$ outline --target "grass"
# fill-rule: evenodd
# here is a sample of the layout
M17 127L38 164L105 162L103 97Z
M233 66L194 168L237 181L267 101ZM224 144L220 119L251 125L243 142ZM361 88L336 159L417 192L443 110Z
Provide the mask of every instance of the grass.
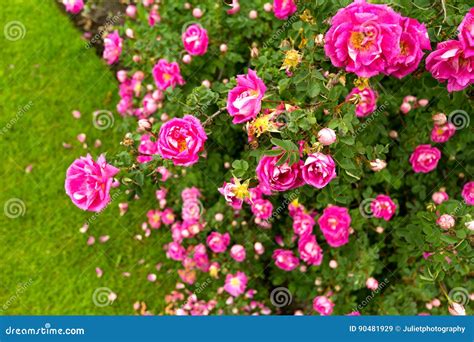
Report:
M150 238L138 242L133 236L142 233L140 223L144 221L146 210L156 204L152 193L146 194L145 198L131 203L129 213L119 218L117 204L125 199L117 198L106 211L97 216L86 234L81 234L78 229L93 216L74 207L64 192L65 170L74 159L89 152L95 157L102 152L118 150L123 132L119 132L120 117L115 114L115 127L105 130L97 130L92 124L92 112L99 109L113 110L116 102L116 84L113 73L92 49L87 49L80 33L53 1L16 0L3 4L0 14L2 57L0 61L0 130L1 157L0 180L0 203L3 208L10 199L19 199L24 207L24 214L16 218L9 218L3 211L0 215L0 314L53 314L134 314L132 304L137 300L144 301L152 312L159 313L164 309L163 297L174 285L176 275L157 271L154 266L159 262L166 263L162 245L170 233L154 230ZM119 296L112 305L102 307L94 305L92 298L95 289L106 286ZM12 21L20 21L25 29L25 36L15 41L7 40L2 29ZM86 242L89 235L95 236L110 235L110 241L87 246ZM86 133L89 148L85 150L75 138L80 133ZM158 273L158 280L154 283L146 281L147 273ZM82 114L81 120L74 119L70 113L77 108ZM104 272L102 279L96 276L95 267L100 267ZM100 148L93 148L95 139L100 139L103 144ZM62 142L73 144L71 149L63 149ZM25 166L32 164L32 173L25 173ZM122 272L131 272L130 278L123 277Z

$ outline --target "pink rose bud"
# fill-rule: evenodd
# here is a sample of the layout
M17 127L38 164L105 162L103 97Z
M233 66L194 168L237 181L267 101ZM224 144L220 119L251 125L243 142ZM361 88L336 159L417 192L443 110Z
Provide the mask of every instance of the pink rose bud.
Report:
M405 96L403 100L403 102L412 103L416 102L417 100L418 99L414 96L410 95L406 96Z
M113 302L114 301L117 299L117 294L113 292L111 292L108 296L109 301Z
M379 234L382 234L384 232L384 228L380 226L376 227L375 231Z
M25 173L31 173L32 169L33 169L33 165L31 164L30 164L26 166L25 169Z
M106 235L99 237L99 242L102 243L106 243L110 238L110 236L109 235Z
M334 130L330 128L322 128L318 133L318 141L322 144L326 146L330 145L336 141L336 134Z
M230 254L231 256L235 261L240 262L241 262L245 260L246 256L245 248L241 245L235 245L231 247Z
M249 13L249 18L253 20L257 18L258 16L258 12L254 10L251 10Z
M192 59L191 55L187 54L185 54L182 58L183 63L187 64L191 63Z
M134 55L132 58L132 59L135 63L139 63L141 61L141 57L138 55Z
M135 18L136 16L137 10L135 5L128 5L125 12L127 13L125 14L131 18Z
M192 12L192 14L194 17L199 19L200 18L203 16L203 13L201 9L199 8L194 8Z
M116 75L119 82L122 83L127 80L127 71L123 70L119 70Z
M94 143L94 147L97 148L101 147L102 143L101 141L102 140L96 139Z
M470 221L465 223L465 227L469 229L470 231L474 231L474 220Z
M448 307L448 309L449 313L454 316L462 316L466 315L465 309L462 304L461 304L454 302Z
M271 12L273 7L271 3L265 3L263 7L265 12Z
M315 38L315 40L314 41L316 46L323 46L324 44L324 35L322 34L318 34Z
M400 111L405 114L407 114L412 108L412 106L407 102L403 102L401 106L400 107Z
M147 276L147 280L151 282L155 282L157 278L156 274L152 274L154 273L150 274Z
M95 238L93 236L89 236L87 241L87 245L89 245L89 246L94 244L95 242Z
M227 169L229 169L231 165L229 162L225 162L224 164L224 168Z
M138 121L138 125L139 129L146 131L150 131L152 127L152 123L147 119L141 119Z
M120 215L121 216L125 215L125 214L128 210L128 208L129 206L127 202L123 202L125 203L120 203L118 204Z
M77 140L81 143L84 143L86 140L86 134L82 133L77 136Z
M228 46L225 44L221 44L220 46L220 50L222 53L226 53L228 49Z
M214 219L218 222L222 222L224 218L224 215L221 213L216 213L214 218L216 218Z
M432 303L426 303L426 305L425 305L428 310L432 310L433 306Z
M377 172L378 172L386 168L387 164L384 160L376 159L372 161L370 161L370 166L372 171Z
M100 278L102 277L103 273L102 269L98 267L95 268L97 269L95 269L97 277Z
M369 277L366 282L366 287L371 290L375 290L377 289L379 285L378 281L374 278L373 277Z
M330 268L334 269L338 267L338 264L336 260L330 260L329 265Z
M211 86L211 84L209 80L203 80L202 83L203 86L207 88L210 88Z
M81 113L77 110L73 110L75 111L72 111L72 115L75 119L79 119L81 117Z
M445 114L443 113L438 113L434 115L433 114L432 118L434 122L434 124L438 126L442 126L447 122L447 118Z
M191 4L187 2L187 3L184 4L184 8L188 10L192 8L192 5Z
M433 299L431 303L433 306L434 307L439 307L441 305L441 301L439 299L435 298L436 299Z
M254 245L254 249L256 254L261 255L263 254L265 250L263 245L261 244L263 243L257 242Z
M169 115L166 113L162 113L162 115L160 117L161 121L165 122L169 120Z
M389 133L390 138L394 139L398 138L398 132L394 130L391 130Z
M133 29L129 28L127 28L126 31L126 36L129 38L133 39L134 37L134 33Z
M439 205L445 201L449 199L449 197L447 193L443 191L440 191L433 193L432 198L433 202L435 202L435 204Z
M455 226L455 221L454 217L448 214L444 214L438 218L436 222L441 228L446 230L451 228Z
M418 101L418 105L422 107L426 107L428 105L429 101L428 99L421 99Z

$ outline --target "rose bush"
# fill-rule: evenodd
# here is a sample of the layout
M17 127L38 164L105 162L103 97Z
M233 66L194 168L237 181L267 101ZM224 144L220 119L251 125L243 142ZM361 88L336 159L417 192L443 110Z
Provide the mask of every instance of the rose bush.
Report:
M94 163L89 159L74 162L71 171L81 164L81 172L68 173L66 184L74 184L75 193L67 192L81 209L101 209L90 201L108 202L112 176L126 189L131 201L156 190L157 203L143 203L150 215L143 215L144 229L156 228L166 242L161 247L175 265L176 290L166 296L167 308L152 308L151 313L186 314L281 314L429 314L463 313L473 289L467 280L471 274L474 188L471 120L474 76L472 12L468 1L456 0L447 7L442 3L396 1L390 6L357 0L351 1L204 1L194 2L145 0L128 4L126 22L105 37L104 60L121 66L117 74L120 100L116 107L128 131L122 142L125 151ZM277 292L284 290L288 301L278 302Z

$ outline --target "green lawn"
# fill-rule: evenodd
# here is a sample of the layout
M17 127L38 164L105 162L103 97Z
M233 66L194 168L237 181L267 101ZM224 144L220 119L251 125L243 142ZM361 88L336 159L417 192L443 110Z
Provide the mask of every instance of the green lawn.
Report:
M142 232L140 225L146 218L145 213L154 204L153 193L147 194L147 198L131 203L129 213L123 217L118 216L118 204L123 198L116 199L93 223L86 234L81 234L78 229L93 215L75 208L64 193L64 178L67 167L76 158L89 152L96 157L100 152L117 150L123 133L119 131L121 119L115 112L115 126L102 132L92 126L92 112L98 109L114 110L116 100L116 84L113 73L92 49L87 49L80 33L53 1L13 0L3 4L0 13L1 37L0 82L0 132L1 154L0 181L2 210L10 199L19 199L24 205L25 215L10 219L3 211L0 216L0 314L133 314L132 304L137 300L144 301L155 314L164 310L163 296L174 287L175 275L156 271L155 264L165 259L162 247L163 239L169 239L169 232L154 230L150 238L138 241L133 237ZM119 296L112 305L100 307L93 304L92 295L98 287L108 287ZM24 38L13 41L6 39L3 28L13 21L19 21L25 27ZM108 243L87 246L86 242L89 235L95 236L110 235ZM89 149L84 149L75 138L80 133L86 133ZM154 284L146 280L147 273L156 272L159 278ZM76 121L70 113L75 109L80 110L82 118ZM96 276L95 267L103 268L104 274L101 279ZM95 139L101 139L103 144L101 148L93 148ZM63 149L62 142L73 144L71 149ZM33 164L32 173L26 173L24 167ZM122 272L131 272L130 278L122 277Z

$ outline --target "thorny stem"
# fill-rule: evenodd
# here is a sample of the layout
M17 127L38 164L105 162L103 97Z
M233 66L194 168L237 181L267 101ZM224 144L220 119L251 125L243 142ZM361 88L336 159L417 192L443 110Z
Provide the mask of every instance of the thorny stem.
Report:
M212 116L207 117L206 121L203 124L203 126L205 126L211 123L213 119L225 110L227 108L220 108L218 111L211 115Z
M441 0L441 4L443 11L443 24L446 21L447 17L446 4L446 0Z

